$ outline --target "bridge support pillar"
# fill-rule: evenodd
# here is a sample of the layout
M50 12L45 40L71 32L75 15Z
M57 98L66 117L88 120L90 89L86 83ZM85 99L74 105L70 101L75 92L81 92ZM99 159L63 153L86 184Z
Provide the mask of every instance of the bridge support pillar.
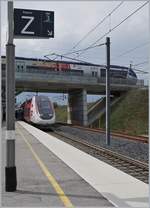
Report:
M70 120L72 124L80 125L85 126L87 126L87 93L85 89L79 89L77 90L73 90L69 91L68 96L68 123L69 121Z

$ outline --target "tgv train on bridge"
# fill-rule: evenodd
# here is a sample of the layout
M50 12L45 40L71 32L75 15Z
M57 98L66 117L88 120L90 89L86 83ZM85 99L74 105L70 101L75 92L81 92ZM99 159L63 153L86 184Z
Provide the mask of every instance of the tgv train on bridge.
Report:
M105 65L101 65L88 63L70 62L66 61L59 61L40 59L29 58L19 57L15 57L16 71L21 72L33 72L31 71L37 72L42 70L44 74L44 71L59 71L69 73L71 72L72 75L88 75L99 78L103 78L106 77L106 67ZM119 78L133 80L134 82L132 83L136 83L137 77L136 73L130 68L128 67L121 66L115 65L111 65L110 68L110 77L115 78ZM2 68L4 71L6 62L6 57L2 56Z
M23 116L22 114L24 120L30 123L36 124L42 126L46 126L55 123L55 112L53 104L50 99L46 96L41 95L39 96L34 96L30 99L25 102L21 105L22 112Z

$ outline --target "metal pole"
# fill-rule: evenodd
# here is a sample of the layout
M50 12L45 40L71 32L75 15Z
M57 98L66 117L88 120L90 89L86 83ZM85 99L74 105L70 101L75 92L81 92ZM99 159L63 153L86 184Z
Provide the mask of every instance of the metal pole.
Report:
M106 39L106 55L107 59L106 63L107 61L106 70L106 144L109 145L110 145L110 39L108 36Z
M13 29L14 25L13 20L13 3L12 1L8 1L8 41L6 47L6 157L5 178L5 187L6 191L10 192L12 191L16 191L17 183L16 173L15 160L15 46L13 43Z
M67 123L70 124L71 124L71 119L70 112L69 99L69 95L68 93L68 97L67 108Z

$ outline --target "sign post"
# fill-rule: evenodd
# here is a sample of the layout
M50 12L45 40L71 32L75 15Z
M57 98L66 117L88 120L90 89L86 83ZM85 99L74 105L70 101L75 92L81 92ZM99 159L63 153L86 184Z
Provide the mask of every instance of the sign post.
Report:
M110 39L108 36L106 39L106 55L107 59L106 72L106 144L109 145L110 145Z
M10 192L11 191L16 191L17 183L16 171L15 160L15 46L13 43L13 3L12 1L8 1L8 41L6 47L6 158L5 179L5 187L6 191Z
M6 156L5 179L5 187L6 191L10 192L12 191L16 191L17 183L16 169L15 162L15 46L13 43L13 38L33 38L31 39L40 38L54 38L54 11L29 10L25 9L13 9L13 1L8 0L8 41L6 47Z

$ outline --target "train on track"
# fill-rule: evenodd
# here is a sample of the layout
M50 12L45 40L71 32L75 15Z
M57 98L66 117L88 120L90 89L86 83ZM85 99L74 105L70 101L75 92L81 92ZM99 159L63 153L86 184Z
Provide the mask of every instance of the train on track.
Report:
M34 96L30 99L24 102L20 107L20 108L16 114L19 115L19 113L21 113L21 117L20 115L19 117L29 123L35 124L41 126L48 126L55 123L55 110L53 104L50 99L46 96L41 95L39 96Z
M99 78L105 78L106 76L106 67L105 65L101 65L89 63L77 62L59 61L53 60L39 59L31 58L19 57L15 57L16 72L26 72L28 73L33 72L37 73L42 71L43 73L46 72L51 71L69 73L71 72L72 75L88 75ZM134 72L132 68L123 66L114 65L110 65L110 77L115 78L119 78L133 80L134 83L136 83L137 77L136 73ZM2 55L2 70L5 70L6 66L6 57Z

